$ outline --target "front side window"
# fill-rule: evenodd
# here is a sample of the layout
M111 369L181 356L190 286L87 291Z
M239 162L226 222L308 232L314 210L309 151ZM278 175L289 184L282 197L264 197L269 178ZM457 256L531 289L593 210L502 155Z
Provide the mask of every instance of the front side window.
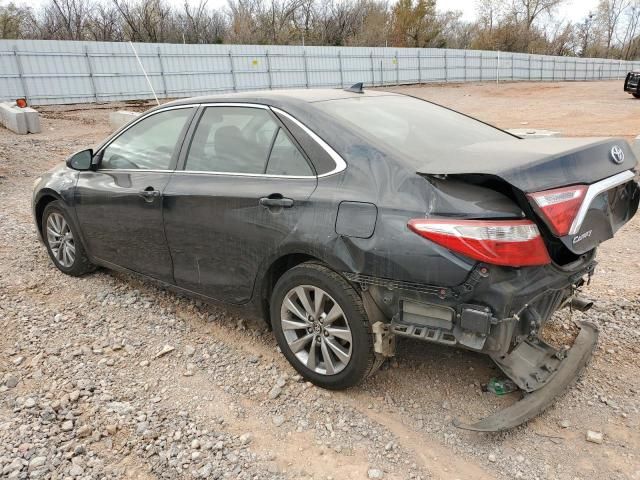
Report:
M184 108L182 109L174 109L154 114L140 121L125 131L113 141L103 150L100 168L105 169L130 169L153 170L166 170L170 168L172 159L181 133L192 113L192 108Z

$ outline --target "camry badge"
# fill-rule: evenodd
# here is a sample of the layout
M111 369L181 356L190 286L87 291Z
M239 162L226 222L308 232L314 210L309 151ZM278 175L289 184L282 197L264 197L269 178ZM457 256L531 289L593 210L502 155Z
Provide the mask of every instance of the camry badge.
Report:
M617 164L622 164L624 161L624 153L621 147L617 145L614 145L611 149L610 153L612 161Z

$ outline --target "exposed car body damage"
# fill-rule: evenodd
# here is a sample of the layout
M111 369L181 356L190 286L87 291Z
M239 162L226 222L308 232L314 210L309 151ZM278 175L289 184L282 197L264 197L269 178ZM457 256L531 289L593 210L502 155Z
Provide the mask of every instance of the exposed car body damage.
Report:
M614 235L637 211L640 192L633 170L637 162L627 142L619 139L558 139L525 141L433 104L412 99L431 114L443 116L433 127L448 137L435 142L434 153L397 149L384 137L352 123L371 99L380 101L383 108L408 97L387 93L326 90L285 92L259 92L179 100L150 111L147 115L172 109L191 109L168 169L152 172L100 168L101 153L125 128L96 148L95 165L85 172L61 167L43 176L34 193L34 214L41 234L43 205L54 198L63 200L93 263L134 272L203 299L249 306L267 318L274 284L286 269L308 260L320 262L356 286L372 326L376 355L393 356L396 335L487 353L530 397L502 414L467 428L485 431L512 428L542 411L585 366L598 336L594 326L585 327L570 353L556 351L538 338L542 328L556 310L577 301L576 293L594 272L596 247ZM186 166L194 134L206 110L217 106L248 106L264 111L288 133L314 173L298 176L192 171ZM507 222L517 234L534 236L547 261L511 264L479 259L434 240L409 223L417 219L440 235L454 223L467 230L485 221L484 235L502 235L501 222ZM549 205L565 194L577 198L573 223L550 216ZM469 136L458 139L449 130L459 121ZM111 215L116 209L121 215L116 223Z

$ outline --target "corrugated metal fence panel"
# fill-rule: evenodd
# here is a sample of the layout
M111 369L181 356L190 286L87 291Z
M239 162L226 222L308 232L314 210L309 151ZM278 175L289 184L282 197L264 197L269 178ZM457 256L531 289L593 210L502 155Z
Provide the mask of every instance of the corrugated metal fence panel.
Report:
M174 98L243 90L322 87L346 87L358 82L376 86L434 82L495 81L574 81L620 79L630 70L640 68L640 62L522 54L486 51L443 49L287 46L150 44L134 44L139 60L128 43L25 40L0 40L0 101L26 96L32 104L77 103L154 98L147 82L152 85L159 98ZM139 62L144 66L148 80L140 67Z

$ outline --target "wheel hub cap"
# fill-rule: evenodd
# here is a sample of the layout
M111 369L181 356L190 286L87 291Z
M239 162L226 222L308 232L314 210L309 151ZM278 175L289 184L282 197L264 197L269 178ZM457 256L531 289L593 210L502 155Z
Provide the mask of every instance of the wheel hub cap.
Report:
M46 236L47 242L57 263L66 268L71 267L75 260L75 244L72 232L67 222L61 214L54 212L48 216L46 224Z
M352 353L352 337L350 328L347 318L339 304L326 292L317 286L303 285L294 288L285 295L281 310L281 325L286 340L289 347L299 361L308 368L317 373L325 375L334 375L343 370L349 363Z

